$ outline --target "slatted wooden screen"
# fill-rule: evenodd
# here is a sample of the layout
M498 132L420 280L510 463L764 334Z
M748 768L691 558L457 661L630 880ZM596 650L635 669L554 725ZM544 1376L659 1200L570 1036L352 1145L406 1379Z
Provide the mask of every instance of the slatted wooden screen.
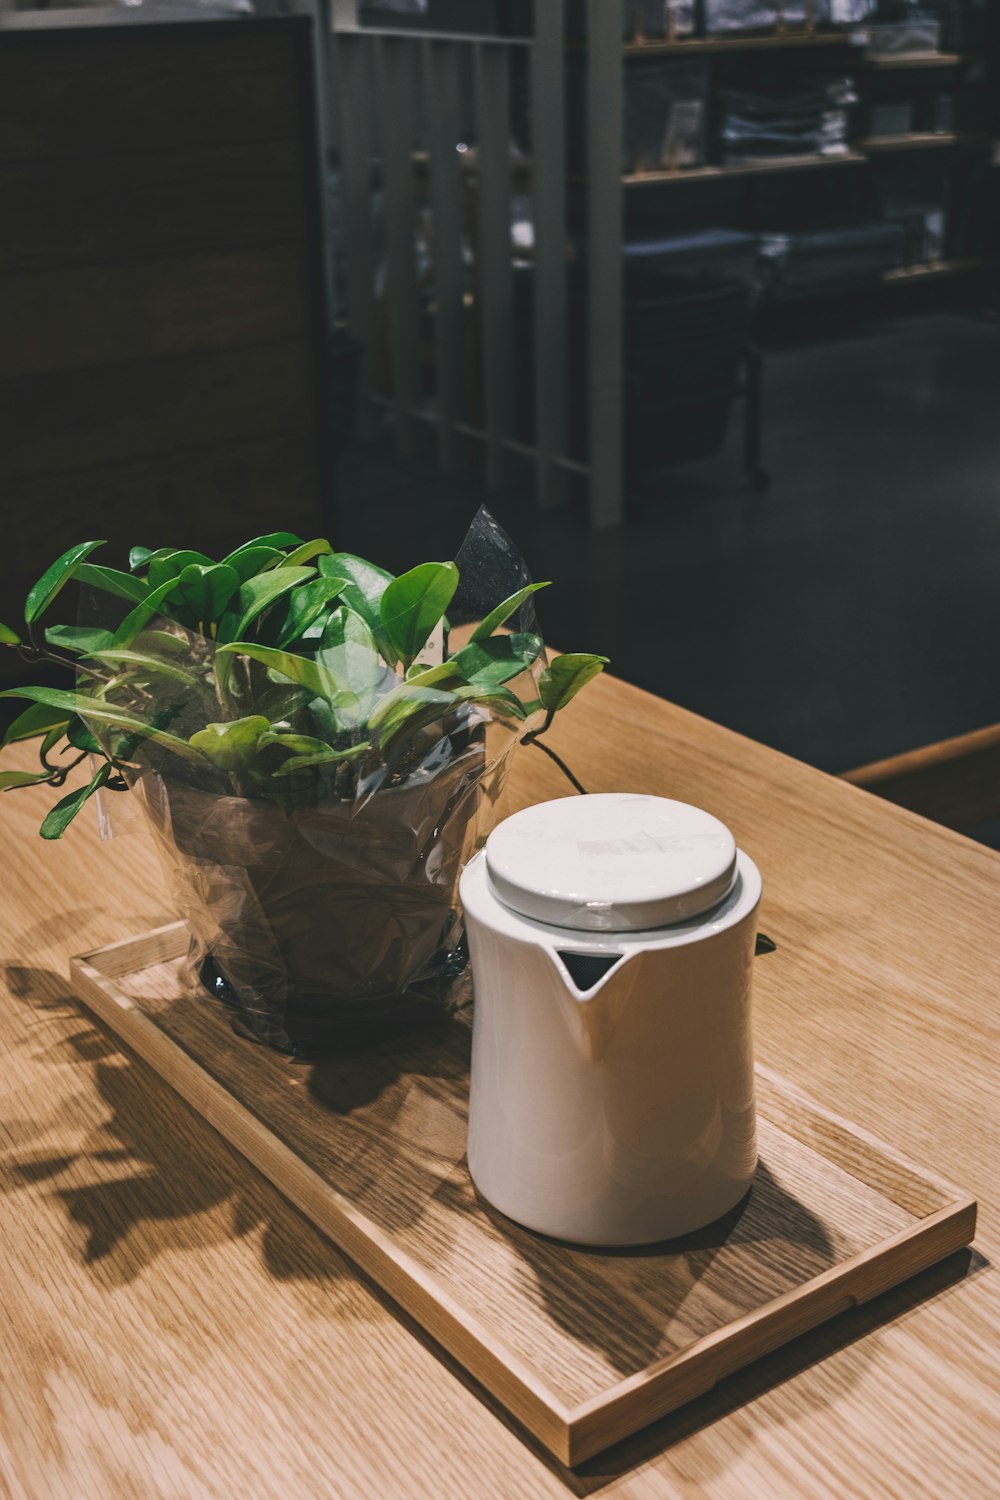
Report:
M511 453L533 460L538 505L560 504L568 472L590 475L590 518L596 526L615 525L621 516L621 358L620 15L603 0L590 0L587 82L591 179L587 196L588 291L583 314L590 328L573 346L590 348L585 424L589 450L587 463L570 453L570 381L581 376L570 354L565 0L536 0L534 36L523 38L359 28L355 0L333 0L333 83L343 195L345 297L350 327L363 346L362 401L391 409L399 451L411 452L418 423L435 424L443 468L456 466L464 439L481 443L488 486L497 490L509 480ZM534 236L530 295L517 295L511 252L511 192L531 195ZM512 152L511 83L515 71L528 80L529 157ZM420 285L415 247L418 215L429 214L431 241L429 284ZM464 130L474 137L474 149L458 150ZM530 413L525 412L524 388L531 388Z

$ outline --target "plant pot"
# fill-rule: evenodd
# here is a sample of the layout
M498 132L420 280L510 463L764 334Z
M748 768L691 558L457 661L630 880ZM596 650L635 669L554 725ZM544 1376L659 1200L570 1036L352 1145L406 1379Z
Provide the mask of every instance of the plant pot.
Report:
M479 805L486 760L482 742L469 745L433 777L381 790L359 808L350 803L331 802L287 814L269 801L206 793L147 771L135 787L174 874L182 911L194 938L193 958L214 992L233 1003L243 1024L256 1038L297 1053L384 1031L447 1008L448 981L462 964L456 953L462 936L456 884Z

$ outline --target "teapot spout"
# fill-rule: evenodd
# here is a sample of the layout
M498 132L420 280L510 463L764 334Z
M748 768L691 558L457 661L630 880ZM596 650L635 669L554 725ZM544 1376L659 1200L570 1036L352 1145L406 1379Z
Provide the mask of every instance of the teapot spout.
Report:
M563 982L563 988L573 1012L573 1028L584 1055L591 1060L597 1061L603 1057L623 1008L633 987L631 955L622 951L583 952L557 948L552 951Z

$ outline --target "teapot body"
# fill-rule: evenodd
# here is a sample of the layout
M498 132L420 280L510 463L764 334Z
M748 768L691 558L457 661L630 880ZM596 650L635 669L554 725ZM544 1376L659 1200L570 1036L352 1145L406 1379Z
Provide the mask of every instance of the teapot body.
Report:
M547 924L508 908L491 883L486 853L476 857L463 873L461 889L472 962L475 995L468 1167L479 1192L505 1215L532 1229L563 1240L598 1246L640 1245L692 1233L734 1208L750 1187L756 1164L751 985L761 879L752 861L739 850L732 887L720 905L691 920L655 930L585 932Z

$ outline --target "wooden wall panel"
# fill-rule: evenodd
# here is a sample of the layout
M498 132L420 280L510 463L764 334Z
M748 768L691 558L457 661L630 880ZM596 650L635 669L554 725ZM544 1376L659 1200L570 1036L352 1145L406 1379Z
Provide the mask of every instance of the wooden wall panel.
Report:
M256 347L92 367L82 383L78 370L60 371L0 384L0 480L157 454L167 455L201 444L259 433L279 433L293 427L305 427L309 394L306 369L299 345L290 340Z
M246 534L285 527L314 535L329 529L331 496L324 419L326 313L322 281L320 187L312 96L311 21L299 17L279 20L5 30L0 57L0 470L9 540L0 561L0 618L19 619L25 590L55 555L80 539L105 535L123 560L129 543L182 543L219 551ZM19 671L16 658L2 658L0 675Z
M0 156L6 160L104 152L119 157L131 152L144 159L155 150L295 141L300 110L295 72L286 64L291 51L274 33L241 21L201 30L196 39L182 25L6 33L0 53Z
M303 332L306 308L301 265L293 247L281 245L259 249L161 259L118 266L92 266L0 276L0 379L116 362L243 346Z
M0 273L55 267L120 263L168 255L229 251L304 240L303 178L294 148L288 143L215 147L207 143L200 149L167 150L148 157L137 154L76 159L64 153L43 160L0 162L0 201L4 206L4 227L0 242Z

